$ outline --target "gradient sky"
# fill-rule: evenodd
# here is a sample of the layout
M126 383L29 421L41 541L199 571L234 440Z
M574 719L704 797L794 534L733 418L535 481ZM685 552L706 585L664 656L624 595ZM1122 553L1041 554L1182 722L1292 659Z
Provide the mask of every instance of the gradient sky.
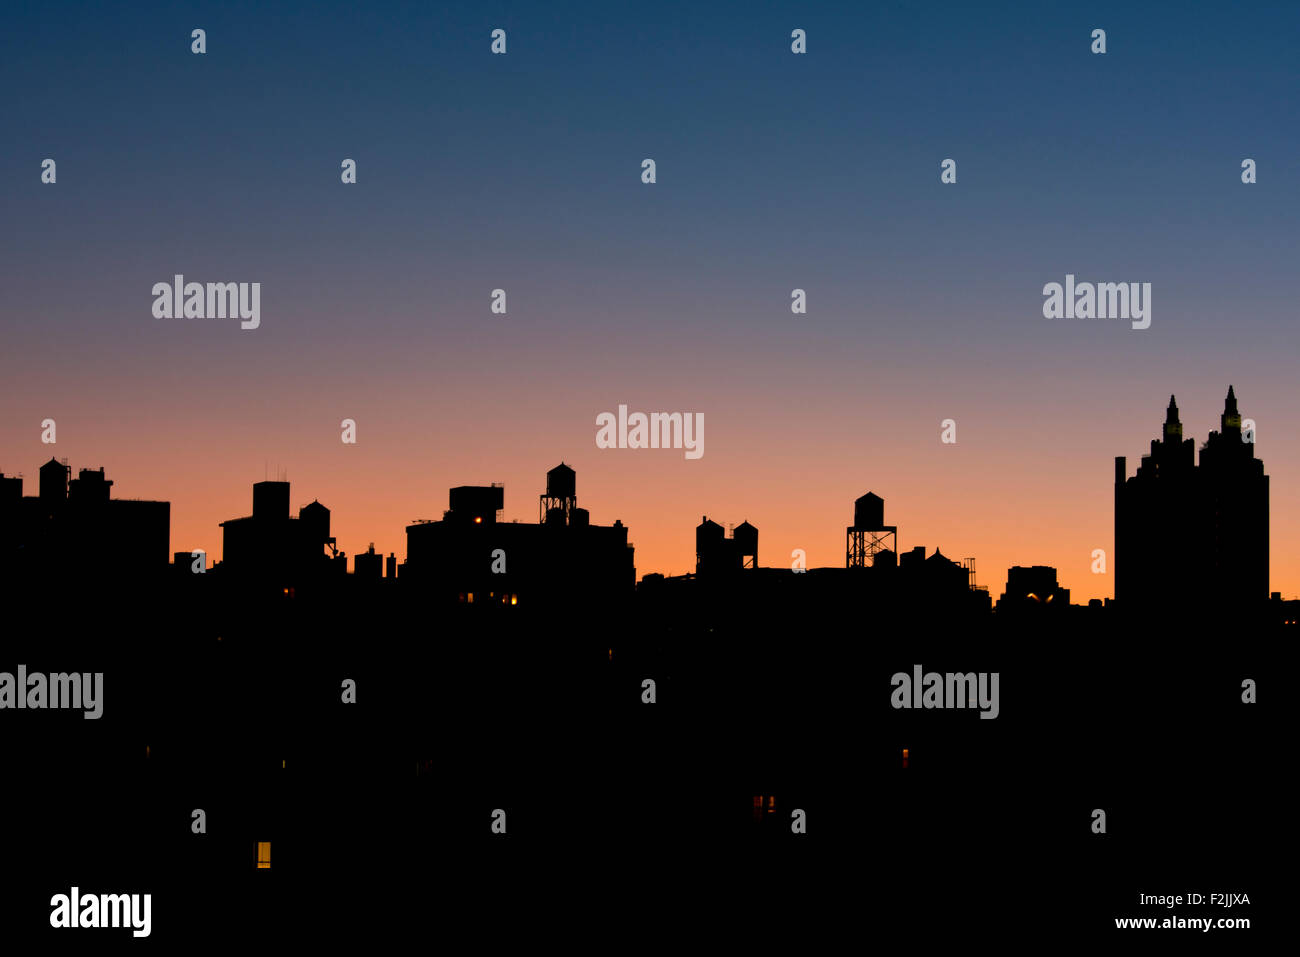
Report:
M331 507L341 549L405 553L405 524L442 515L450 485L506 483L505 518L535 521L545 471L562 459L577 469L579 501L599 524L625 521L640 574L693 570L693 529L702 516L759 527L760 564L782 566L802 547L811 566L842 565L853 500L870 489L883 497L901 546L978 559L978 580L1000 593L1010 564L1054 564L1075 602L1113 594L1113 576L1090 573L1093 548L1112 549L1113 456L1138 464L1176 393L1187 435L1204 442L1232 382L1272 481L1272 589L1300 594L1297 413L1298 5L1042 3L990 10L972 4L502 3L350 5L258 3L146 5L6 4L0 34L0 211L6 234L0 302L0 469L28 478L53 453L77 468L105 466L116 495L172 501L172 548L220 551L220 520L250 514L252 482L287 473L294 509L316 498ZM189 280L262 282L262 328L243 332L234 321L153 319L151 286L180 272ZM1152 282L1153 325L1042 318L1042 286L1069 273L1082 280ZM633 410L704 412L705 455L595 448L595 416L623 403ZM808 290L808 316L790 314L792 288ZM494 27L508 30L507 56L488 53ZM489 313L494 287L508 290L508 316ZM339 183L342 158L358 161L358 184ZM939 183L943 158L958 160L958 184ZM357 420L358 445L340 443L341 419ZM40 184L43 158L57 159L58 184ZM1259 183L1240 183L1242 158L1257 160ZM40 444L43 418L57 420L57 446ZM808 54L790 54L794 27L808 31ZM957 420L957 445L939 443L943 418ZM192 28L207 30L207 54L190 54ZM642 158L657 160L658 183L640 183ZM1089 53L1094 27L1107 30L1108 53Z

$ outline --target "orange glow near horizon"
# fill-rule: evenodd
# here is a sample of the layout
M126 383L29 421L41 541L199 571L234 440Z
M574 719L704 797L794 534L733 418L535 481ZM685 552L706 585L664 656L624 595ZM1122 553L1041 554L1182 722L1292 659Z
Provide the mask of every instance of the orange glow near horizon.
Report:
M667 469L664 461L636 476L636 453L610 453L610 466L579 469L579 503L592 510L592 524L609 525L619 518L628 528L639 579L652 571L672 576L694 571L694 529L705 513L726 525L748 520L759 528L759 565L789 568L792 549L804 549L808 568L845 566L845 527L851 523L853 499L871 489L886 498L886 521L899 526L899 552L924 544L928 555L938 548L953 560L976 557L980 584L988 587L995 601L1004 588L1007 568L1013 565L1051 565L1076 604L1113 595L1113 537L1110 486L1103 476L1051 475L1042 485L1084 498L1089 508L1061 512L1050 493L1024 476L1011 482L1005 498L995 496L986 478L977 473L965 479L943 475L901 483L898 491L871 479L851 486L846 480L814 476L807 483L775 470L759 471L751 480L732 489L724 477L704 466L699 484L659 482L656 475ZM462 472L446 467L442 481L396 475L386 495L371 497L369 480L359 487L345 484L347 477L325 471L318 482L290 475L292 511L316 498L331 508L331 531L350 560L373 540L377 551L406 559L405 526L418 518L441 517L449 487L499 477L471 467ZM110 459L108 469L123 497L158 498L171 501L171 551L205 550L209 567L222 559L220 521L251 514L251 485L261 477L232 474L145 476L138 469L115 467ZM1300 592L1300 556L1290 552L1283 522L1300 527L1300 507L1279 500L1276 480L1271 503L1271 589L1293 598ZM536 521L535 506L528 501L540 490L548 460L544 459L507 486L505 520ZM1107 551L1107 574L1091 572L1095 547ZM34 480L28 480L25 494L35 494Z
M419 519L440 519L454 485L504 483L503 521L536 522L546 471L563 460L576 470L578 505L589 510L594 525L626 524L638 575L694 572L694 530L705 513L725 526L748 521L758 528L758 565L786 569L799 548L809 568L845 566L845 534L856 498L871 490L884 499L884 520L897 528L900 553L919 545L958 560L975 557L981 583L997 600L1012 565L1051 565L1076 604L1113 595L1113 480L1115 455L1126 455L1129 476L1161 427L1170 388L1134 399L1128 382L1073 386L1064 369L1043 368L1058 390L1050 403L1023 382L995 393L951 370L893 384L909 401L887 415L865 414L876 399L844 391L818 362L815 378L803 358L790 367L803 400L793 404L748 387L726 394L727 377L698 391L678 371L653 392L654 402L585 368L583 385L520 396L521 386L491 377L481 386L452 377L439 394L468 388L475 414L449 418L429 410L427 389L408 386L362 400L361 384L340 399L298 393L292 376L274 397L259 395L255 369L236 377L221 408L135 395L119 381L102 396L103 409L60 410L58 447L41 444L35 427L45 413L19 389L17 406L0 426L1 471L25 474L24 495L35 495L37 469L54 453L74 469L104 466L115 497L170 501L171 552L204 549L209 565L222 559L221 521L251 514L252 483L281 474L291 482L291 514L316 499L331 509L331 534L350 559L373 542L377 552L406 558L405 527ZM1290 598L1300 593L1300 446L1282 441L1290 415L1290 393L1235 383L1243 411L1261 422L1258 453L1270 477L1270 588ZM645 408L705 408L704 457L688 461L678 449L596 449L594 412L625 400ZM1217 424L1225 386L1215 383L1178 396L1186 433L1200 440ZM355 447L338 441L336 403L362 427ZM958 444L941 445L939 423L949 413L959 418ZM1094 549L1106 551L1106 573L1093 574ZM938 389L962 391L962 402L929 396ZM141 428L139 408L150 408L149 428Z

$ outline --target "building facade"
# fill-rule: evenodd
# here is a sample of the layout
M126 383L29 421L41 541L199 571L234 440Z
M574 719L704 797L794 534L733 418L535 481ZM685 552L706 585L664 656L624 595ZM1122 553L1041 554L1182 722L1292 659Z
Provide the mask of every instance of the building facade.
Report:
M1176 401L1171 395L1161 438L1151 442L1151 453L1143 457L1135 475L1128 477L1125 457L1115 459L1115 536L1113 564L1117 605L1128 610L1223 609L1254 607L1269 597L1269 479L1255 453L1253 428L1243 429L1234 391L1230 385L1218 431L1211 432L1196 464L1194 440L1184 437Z

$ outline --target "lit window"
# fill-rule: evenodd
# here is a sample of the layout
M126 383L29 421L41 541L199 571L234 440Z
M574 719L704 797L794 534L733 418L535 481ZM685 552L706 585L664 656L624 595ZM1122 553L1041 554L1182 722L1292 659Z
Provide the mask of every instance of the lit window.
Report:
M257 847L257 867L260 869L269 869L271 865L270 862L270 842L258 842Z
M518 601L516 595L512 595L510 599L510 605L517 605Z
M474 596L472 592L468 594L468 603L473 603L474 599Z

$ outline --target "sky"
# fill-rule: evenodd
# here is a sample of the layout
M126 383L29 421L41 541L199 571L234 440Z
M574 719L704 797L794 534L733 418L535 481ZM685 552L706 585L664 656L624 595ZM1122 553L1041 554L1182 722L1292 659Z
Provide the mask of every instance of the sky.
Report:
M9 5L0 32L0 223L0 471L25 474L29 494L50 455L108 472L116 497L170 500L172 549L221 553L219 521L250 514L252 482L287 476L294 510L315 499L331 507L340 549L405 554L405 524L442 515L451 485L505 483L505 520L535 521L546 470L563 460L577 470L578 501L598 524L626 523L639 575L694 570L694 527L702 518L759 527L759 564L841 566L855 497L878 493L901 546L977 559L977 580L998 595L1011 565L1052 564L1075 602L1113 595L1113 575L1092 573L1094 549L1113 549L1113 457L1127 455L1131 475L1176 394L1186 434L1202 444L1232 383L1271 480L1271 589L1300 595L1296 286L1298 6L1214 4L848 4L662 3L264 4ZM155 319L151 288L181 272L189 282L261 282L260 328L217 319ZM1085 282L1151 282L1152 323L1043 318L1043 287L1070 274ZM703 413L705 452L596 448L596 415L628 410ZM490 53L492 29L506 30L507 54ZM957 160L957 183L939 182L945 158ZM1256 160L1258 182L1241 183L1242 159ZM191 54L192 29L205 29L207 53ZM807 54L790 52L793 29L806 30ZM340 182L343 159L357 161L357 183ZM790 312L794 288L806 290L807 314ZM506 315L489 310L495 288L507 292ZM55 184L40 182L43 159L57 161ZM641 182L642 159L655 159L657 182ZM1090 52L1095 28L1106 30L1107 53ZM56 444L40 442L45 418L56 420ZM956 421L956 443L941 443L943 419ZM345 418L356 421L356 444L340 441Z

